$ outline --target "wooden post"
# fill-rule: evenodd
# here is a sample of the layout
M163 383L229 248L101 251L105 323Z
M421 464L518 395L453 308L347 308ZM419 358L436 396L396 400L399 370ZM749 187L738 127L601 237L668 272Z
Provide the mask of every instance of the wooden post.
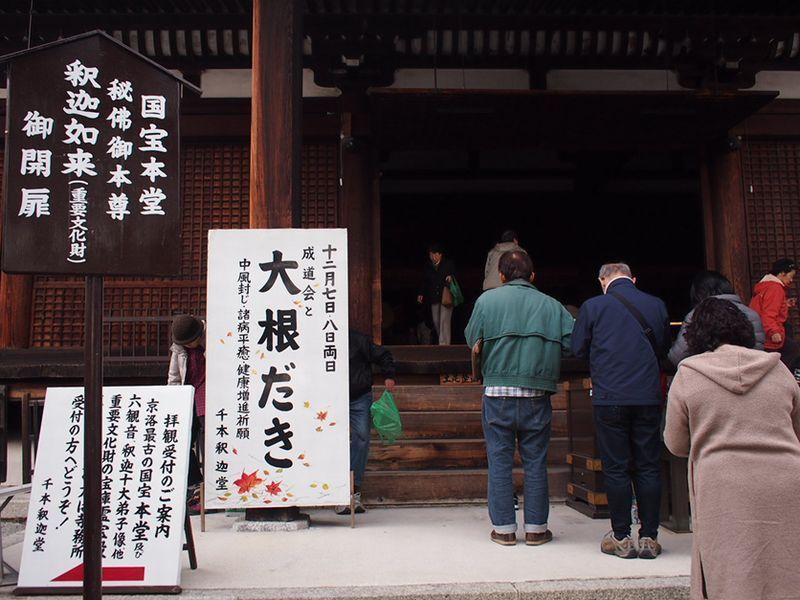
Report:
M3 273L0 276L0 348L28 348L30 344L30 333L33 290L33 277L29 275L14 275Z
M346 111L342 116L342 150L341 155L342 189L340 199L340 224L348 230L349 305L350 309L350 327L369 335L372 331L372 302L373 262L375 253L372 242L373 234L373 188L371 147L364 139L354 137L352 122L353 114Z
M296 0L253 0L253 35L250 184L250 228L298 227L300 222L300 178L302 130L302 18L303 2Z
M381 209L380 174L375 167L372 176L372 199L373 213L371 241L373 250L372 255L373 266L372 275L372 333L375 343L382 344L382 271L381 264L382 260L381 251Z
M83 596L84 600L98 600L102 598L102 526L101 522L102 414L103 363L102 344L103 276L89 275L86 279L84 349L85 374L84 379L84 491L83 496L84 518L84 569Z
M749 301L751 293L750 267L747 240L746 214L741 159L741 152L716 145L707 151L705 163L701 172L701 180L706 239L706 260L708 268L719 271L730 279L736 291L745 303Z
M253 0L253 28L250 182L250 228L279 228L300 227L300 172L302 156L302 19L303 3L299 0ZM245 519L249 521L290 521L300 518L299 507L270 509L245 509Z

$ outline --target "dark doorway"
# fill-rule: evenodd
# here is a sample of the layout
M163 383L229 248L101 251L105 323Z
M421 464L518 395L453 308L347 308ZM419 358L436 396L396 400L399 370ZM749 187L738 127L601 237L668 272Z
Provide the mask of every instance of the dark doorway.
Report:
M517 230L521 244L533 257L537 287L566 304L577 306L600 291L596 278L599 265L610 260L624 260L632 266L640 288L666 300L671 320L679 321L688 310L688 287L695 272L704 267L704 240L698 160L690 151L657 151L573 154L547 150L513 151L455 151L387 153L382 157L381 230L383 322L383 342L390 344L419 343L418 322L431 319L426 308L415 304L429 242L442 242L447 255L456 262L457 274L467 302L453 312L453 344L464 343L463 331L476 298L480 295L486 254L506 228Z

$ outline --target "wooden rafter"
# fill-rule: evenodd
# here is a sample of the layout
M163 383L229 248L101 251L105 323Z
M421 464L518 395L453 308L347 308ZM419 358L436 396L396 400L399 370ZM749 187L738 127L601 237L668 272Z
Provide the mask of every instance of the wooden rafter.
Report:
M305 0L304 32L306 41L305 66L314 69L318 84L345 87L349 85L388 85L397 68L520 68L542 73L552 69L676 69L684 84L699 87L729 79L732 87L746 87L758 70L800 70L800 4L786 0L743 1L675 0L666 4L657 0L635 2L620 0L598 3L582 0ZM35 45L99 28L169 68L196 70L211 68L250 68L252 44L251 0L33 0L31 44ZM27 48L30 0L7 0L0 4L0 55Z

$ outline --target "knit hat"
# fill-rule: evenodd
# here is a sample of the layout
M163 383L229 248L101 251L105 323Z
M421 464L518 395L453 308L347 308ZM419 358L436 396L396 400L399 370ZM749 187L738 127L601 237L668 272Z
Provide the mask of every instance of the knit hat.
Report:
M204 330L204 323L199 319L190 315L179 315L174 318L172 325L172 333L173 341L178 344L183 345L190 343L202 335Z

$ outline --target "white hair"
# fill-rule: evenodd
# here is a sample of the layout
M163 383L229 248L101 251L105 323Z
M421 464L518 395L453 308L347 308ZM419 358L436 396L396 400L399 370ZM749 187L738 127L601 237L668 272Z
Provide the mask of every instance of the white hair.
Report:
M606 263L601 266L598 277L601 278L609 278L616 275L626 276L624 277L632 278L632 273L630 267L624 263Z

